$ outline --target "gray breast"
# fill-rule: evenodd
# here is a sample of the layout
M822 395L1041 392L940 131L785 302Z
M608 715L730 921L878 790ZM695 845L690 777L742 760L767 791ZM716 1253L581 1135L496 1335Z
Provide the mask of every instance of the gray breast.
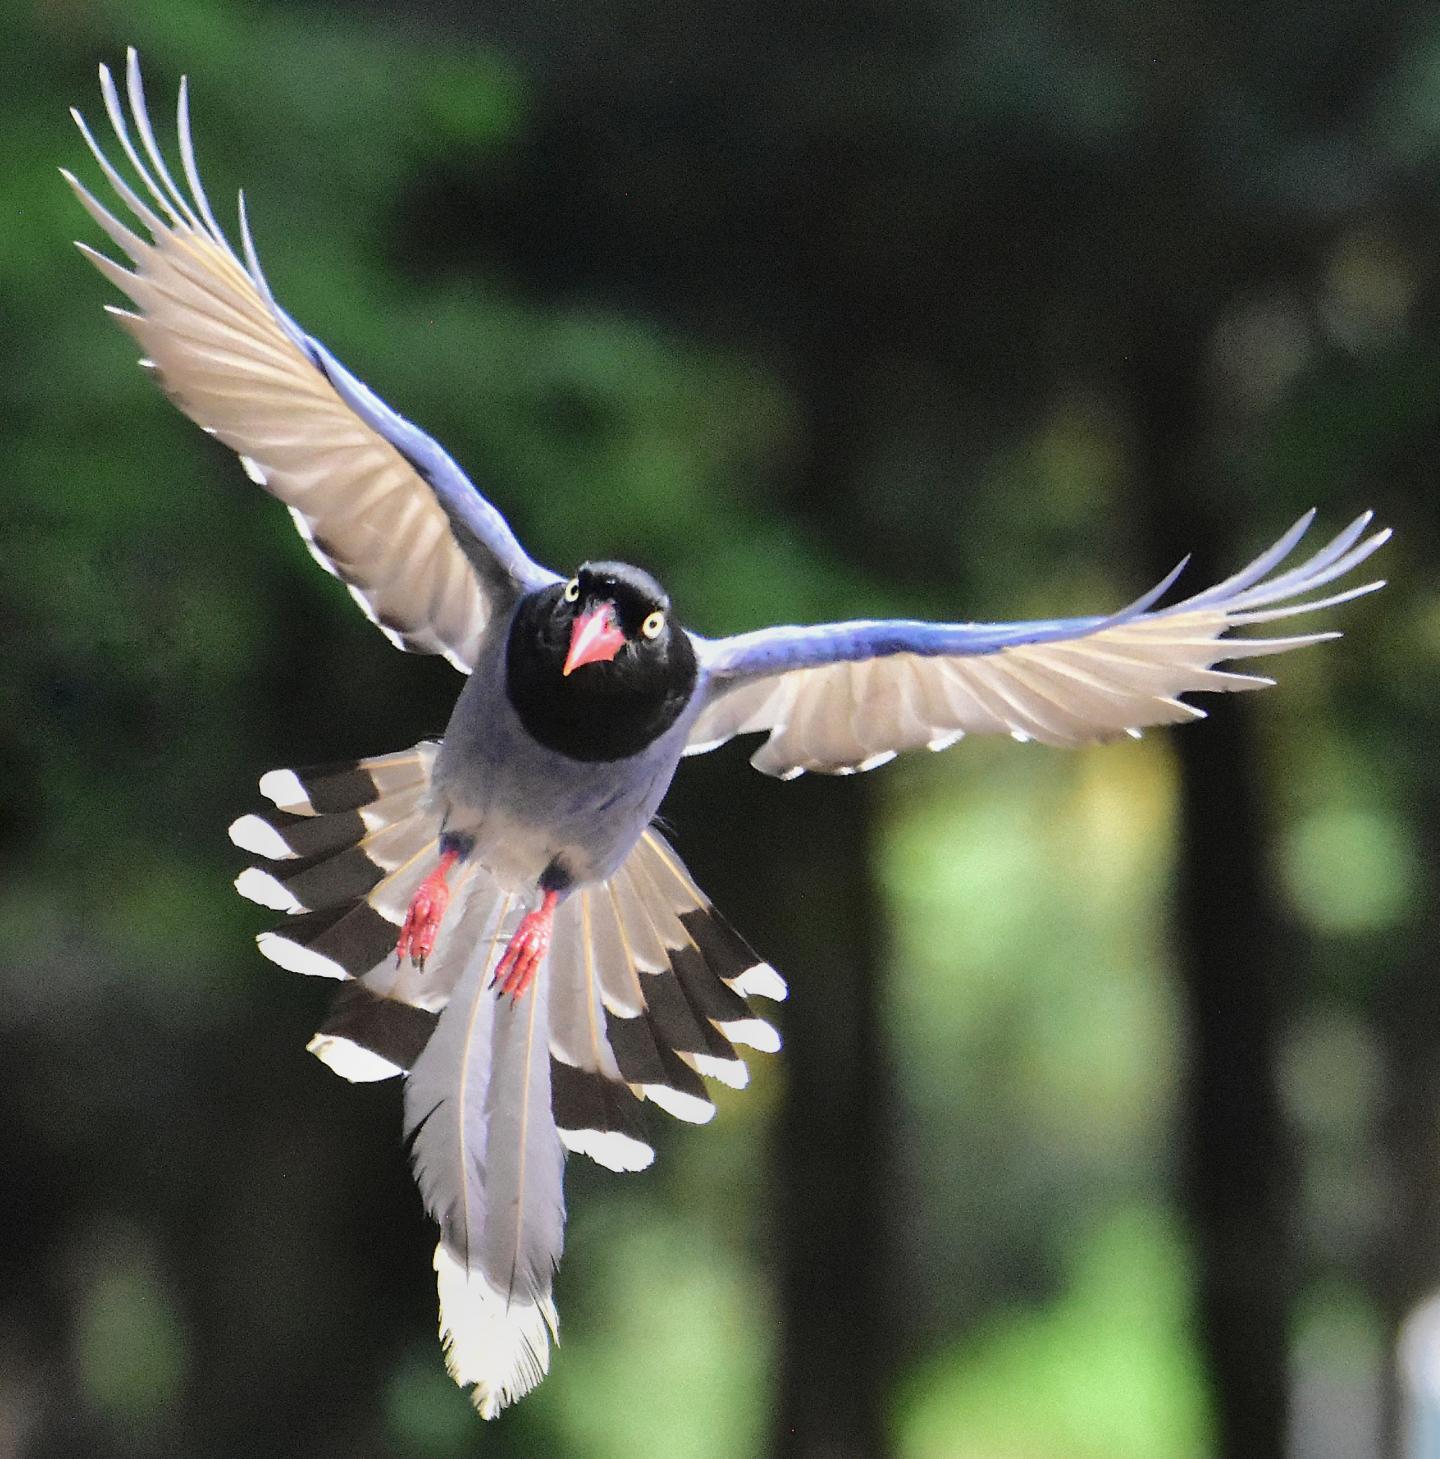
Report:
M475 857L503 883L520 891L531 888L548 865L558 858L577 882L602 881L615 870L653 817L685 746L695 709L689 706L667 732L637 755L614 761L577 761L541 745L524 729L504 690L505 624L492 626L448 725L435 768L434 794L448 829L475 837Z

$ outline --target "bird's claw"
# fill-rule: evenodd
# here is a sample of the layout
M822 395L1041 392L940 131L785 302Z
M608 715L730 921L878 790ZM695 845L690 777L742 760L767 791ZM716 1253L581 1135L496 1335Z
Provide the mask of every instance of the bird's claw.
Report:
M531 985L549 948L552 928L550 909L544 908L525 916L512 936L495 970L489 986L495 989L498 997L508 995L517 1003Z
M397 967L408 957L422 973L426 960L433 951L440 925L450 897L450 891L444 879L448 866L443 866L421 883L411 901L396 947Z

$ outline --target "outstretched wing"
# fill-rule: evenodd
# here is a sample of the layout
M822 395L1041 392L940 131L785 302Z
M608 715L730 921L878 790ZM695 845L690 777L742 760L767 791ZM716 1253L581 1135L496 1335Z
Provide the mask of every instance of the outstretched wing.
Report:
M1390 537L1388 528L1364 537L1372 515L1366 512L1301 565L1277 572L1314 520L1313 510L1247 567L1215 586L1168 608L1152 608L1177 578L1184 563L1135 603L1112 616L1001 624L945 624L897 621L772 628L697 645L707 676L707 701L694 726L686 753L706 752L738 734L769 733L751 763L764 772L788 779L807 770L840 774L869 769L911 748L943 749L967 733L1000 733L1066 748L1126 733L1137 736L1142 727L1203 717L1205 712L1177 697L1186 692L1253 689L1271 684L1267 678L1215 669L1216 663L1281 652L1339 635L1331 631L1276 638L1226 638L1229 630L1338 604L1382 586L1377 580L1307 601L1295 601L1354 570Z
M136 52L127 52L126 110L107 66L99 71L110 127L140 186L137 192L105 154L77 110L73 115L115 196L149 236L148 241L117 218L68 172L62 173L90 215L131 261L129 269L82 243L80 249L135 304L135 311L108 307L136 338L168 394L188 417L238 452L250 476L286 504L317 562L344 581L363 610L396 645L410 651L439 653L468 673L487 619L524 591L554 578L527 556L503 519L437 442L395 413L276 305L257 260L240 196L243 264L216 221L195 167L185 79L180 84L177 117L183 189L167 167L148 117Z

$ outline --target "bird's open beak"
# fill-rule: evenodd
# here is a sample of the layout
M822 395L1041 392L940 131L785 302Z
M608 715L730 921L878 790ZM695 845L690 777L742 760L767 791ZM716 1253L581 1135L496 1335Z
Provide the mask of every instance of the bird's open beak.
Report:
M574 620L568 654L562 669L562 675L567 676L583 664L612 661L627 639L616 622L613 605L607 601L589 612L580 615Z

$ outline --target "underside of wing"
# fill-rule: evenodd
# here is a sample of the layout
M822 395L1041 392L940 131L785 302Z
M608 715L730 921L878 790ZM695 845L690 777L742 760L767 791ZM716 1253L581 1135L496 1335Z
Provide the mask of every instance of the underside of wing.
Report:
M1268 678L1216 669L1217 663L1282 652L1339 635L1326 631L1283 637L1227 637L1230 630L1331 606L1382 586L1371 581L1315 599L1306 596L1351 572L1389 537L1388 530L1366 535L1368 512L1295 568L1277 571L1313 521L1312 511L1255 561L1222 583L1168 608L1153 609L1179 570L1130 607L1109 617L1010 624L856 623L768 630L700 645L713 696L696 721L686 753L702 753L739 734L766 733L767 739L751 759L756 768L785 779L806 771L845 773L870 769L911 748L943 749L966 734L997 733L1065 748L1205 715L1179 697L1187 692L1249 690L1273 683Z
M259 267L241 202L242 263L218 225L199 179L190 134L186 85L181 82L177 120L183 187L165 163L147 112L134 50L128 56L125 105L107 67L99 71L108 119L137 186L108 158L77 111L74 116L118 202L148 238L113 214L67 171L64 175L84 207L129 261L129 268L87 246L78 245L99 271L128 297L134 309L109 308L140 344L146 364L184 414L239 453L248 475L286 504L317 562L344 581L363 610L402 649L442 654L464 672L471 667L487 618L525 586L550 578L525 555L501 517L434 441L388 408L277 306Z

